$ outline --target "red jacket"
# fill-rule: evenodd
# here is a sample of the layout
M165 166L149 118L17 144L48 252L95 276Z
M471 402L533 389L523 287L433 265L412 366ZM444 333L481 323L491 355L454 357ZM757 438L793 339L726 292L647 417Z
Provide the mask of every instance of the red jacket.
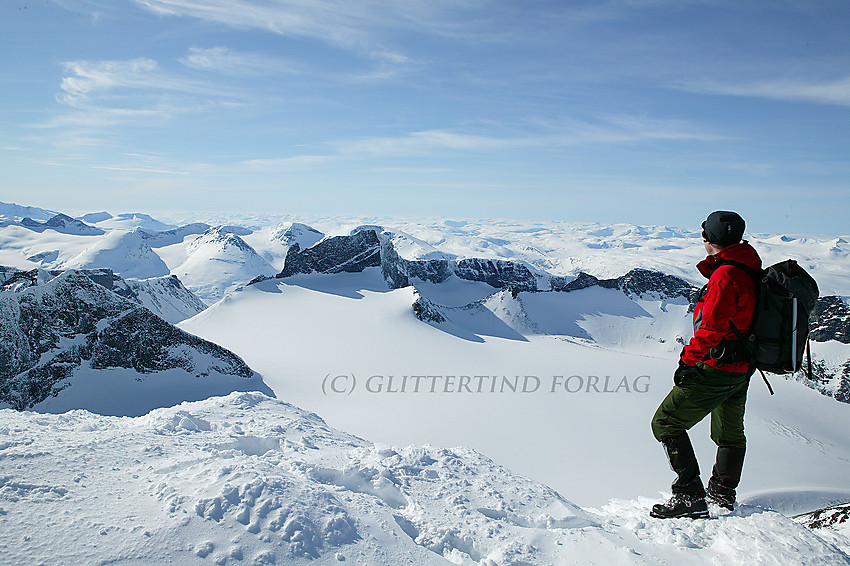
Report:
M722 339L734 340L736 336L730 325L730 320L742 335L749 330L755 307L755 281L749 273L739 267L731 265L716 266L725 260L736 261L757 270L761 269L761 260L754 248L745 241L725 248L717 254L706 258L697 265L698 269L709 281L694 309L694 336L683 349L682 358L685 364L692 366L701 361L713 367L730 372L746 372L749 368L746 361L724 365L707 355L710 349L718 345Z

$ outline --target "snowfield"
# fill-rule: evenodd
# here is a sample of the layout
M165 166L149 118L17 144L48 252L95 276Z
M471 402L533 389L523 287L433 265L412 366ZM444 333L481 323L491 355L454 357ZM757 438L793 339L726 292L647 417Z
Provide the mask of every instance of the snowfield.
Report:
M692 564L849 564L848 539L834 532L813 531L776 512L749 505L708 520L649 520L645 513L649 500L613 501L598 509L581 509L548 487L515 474L470 449L426 446L393 447L378 445L329 427L316 415L257 393L237 393L158 410L141 417L105 417L78 410L61 415L0 411L0 560L4 564L307 564L417 565Z

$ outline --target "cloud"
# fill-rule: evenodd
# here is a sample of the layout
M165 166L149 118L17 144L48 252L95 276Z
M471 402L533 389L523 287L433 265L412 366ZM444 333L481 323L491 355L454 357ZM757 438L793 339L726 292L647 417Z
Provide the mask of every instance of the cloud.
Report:
M279 158L261 158L242 161L240 165L258 169L283 169L296 167L309 166L338 158L334 156L324 155L300 155L291 157Z
M183 171L178 171L162 169L158 169L143 167L110 166L97 166L95 165L91 168L98 169L126 172L138 172L162 174L177 175L187 175L190 173Z
M412 31L438 33L442 29L449 30L457 23L454 18L445 17L445 11L463 9L467 6L481 4L482 0L466 0L462 2L443 0L397 2L393 0L374 0L370 2L356 2L345 0L269 0L262 2L242 0L135 0L138 4L157 14L179 17L191 17L240 29L260 29L285 36L314 39L344 48L362 50L386 61L401 64L407 62L407 55L382 45L386 37Z
M776 100L806 102L831 105L850 106L850 76L844 78L821 82L796 79L779 79L737 84L718 82L691 82L674 85L678 89L697 93L764 98Z
M443 129L420 131L396 137L372 137L349 141L338 142L334 144L342 154L415 154L437 150L452 150L475 151L499 149L521 145L528 145L525 141L518 139L501 138L467 134Z
M430 153L443 150L472 152L537 147L559 147L582 144L624 144L651 141L717 141L729 138L701 130L686 121L652 119L640 116L610 116L595 122L576 120L565 120L536 125L538 132L523 132L510 136L483 135L466 133L448 129L436 129L414 132L396 137L371 137L333 143L341 154L370 154L377 155Z
M117 111L129 111L138 110L141 102L146 102L149 108L161 100L164 93L178 93L184 95L207 96L226 96L232 93L175 75L161 72L156 60L144 58L128 60L73 61L62 64L67 74L62 80L57 101L75 108L110 108Z
M50 141L53 146L98 145L104 141L102 133L117 125L132 124L150 125L153 121L172 118L177 115L203 111L241 103L239 93L229 89L186 78L175 73L162 71L155 59L137 58L130 60L71 61L62 64L65 73L55 99L65 107L66 111L55 115L43 123L35 124L35 128L60 130L65 134Z
M67 62L63 64L65 71L71 74L62 79L60 86L61 93L57 97L58 101L73 107L84 107L91 96L97 93L122 88L152 87L152 83L163 83L155 78L157 74L157 64L154 60L143 58L127 61L79 61Z
M254 53L239 52L230 48L224 47L201 48L193 46L186 57L178 59L182 64L193 69L214 72L226 75L244 76L251 75L260 75L283 72L293 72L295 69L292 63L282 59Z

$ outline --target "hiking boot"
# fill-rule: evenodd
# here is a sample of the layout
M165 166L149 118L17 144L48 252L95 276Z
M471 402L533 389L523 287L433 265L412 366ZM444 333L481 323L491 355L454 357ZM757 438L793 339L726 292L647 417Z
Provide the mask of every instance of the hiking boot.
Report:
M705 497L705 491L700 476L699 466L691 443L686 432L678 436L663 438L662 443L668 458L671 468L678 475L671 487L671 491L675 494L681 494L701 498Z
M701 496L695 496L684 494L674 494L667 502L653 505L650 514L651 517L664 519L671 518L709 518L709 514L705 498Z
M736 491L720 484L712 477L708 483L706 496L706 500L710 503L717 505L729 511L733 511L736 498Z
M707 496L709 502L714 503L732 512L736 498L736 489L740 481L746 448L730 447L718 447L716 461L711 476L708 483Z

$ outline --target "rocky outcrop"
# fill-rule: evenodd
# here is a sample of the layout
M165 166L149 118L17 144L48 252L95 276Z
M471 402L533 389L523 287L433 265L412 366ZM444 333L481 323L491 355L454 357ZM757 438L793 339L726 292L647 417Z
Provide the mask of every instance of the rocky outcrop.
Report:
M376 227L361 227L351 235L328 238L309 248L303 250L295 243L288 251L282 272L276 277L282 278L301 273L325 273L358 272L370 267L381 267L383 275L391 288L400 288L410 285L412 279L436 283L443 283L453 274L465 280L484 282L497 289L508 288L528 291L537 290L537 278L524 264L509 261L474 258L457 260L439 259L404 259L395 250L390 237L378 233Z
M295 243L288 250L283 269L277 276L281 278L301 273L311 273L315 272L324 273L359 272L369 267L381 267L381 244L376 233L371 230L362 230L350 236L340 236L324 239L312 247L302 250L299 244Z
M455 266L455 274L462 279L484 282L498 289L510 288L516 291L532 291L537 290L537 279L526 266L520 263L510 261L470 258L458 260Z
M445 322L446 320L445 316L441 313L439 308L433 303L417 292L413 305L413 311L415 316L420 320L424 322L435 323L439 324Z
M69 270L46 282L39 280L36 272L35 284L0 293L0 401L18 410L28 409L71 385L69 378L83 363L94 369L118 367L133 369L141 374L177 368L203 376L213 371L240 378L252 378L255 374L239 357L225 349L176 328L140 305L114 293L79 271Z
M75 270L95 283L112 292L145 307L156 315L170 323L175 324L199 313L206 309L207 305L183 285L175 275L139 280L122 278L108 268ZM21 291L25 288L43 284L65 272L65 270L43 270L37 269L25 271L0 266L0 291Z
M850 307L844 299L838 296L826 296L818 298L810 323L810 337L812 341L822 342L830 340L836 340L846 344L850 343Z
M569 281L562 277L552 277L551 282L552 291L569 292L595 286L612 289L618 289L631 296L641 297L652 294L656 295L662 298L683 298L690 301L698 289L680 277L665 274L658 271L636 268L617 278L599 279L592 275L582 272L574 279Z
M794 375L797 380L812 389L843 403L850 403L850 359L838 364L829 364L823 359L819 359L813 356L811 368L811 380L808 373L809 367L805 362L803 370Z
M600 280L594 276L584 272L580 272L574 279L570 280L569 278L560 276L554 276L550 278L550 286L552 291L563 292L568 292L582 289L598 285Z

